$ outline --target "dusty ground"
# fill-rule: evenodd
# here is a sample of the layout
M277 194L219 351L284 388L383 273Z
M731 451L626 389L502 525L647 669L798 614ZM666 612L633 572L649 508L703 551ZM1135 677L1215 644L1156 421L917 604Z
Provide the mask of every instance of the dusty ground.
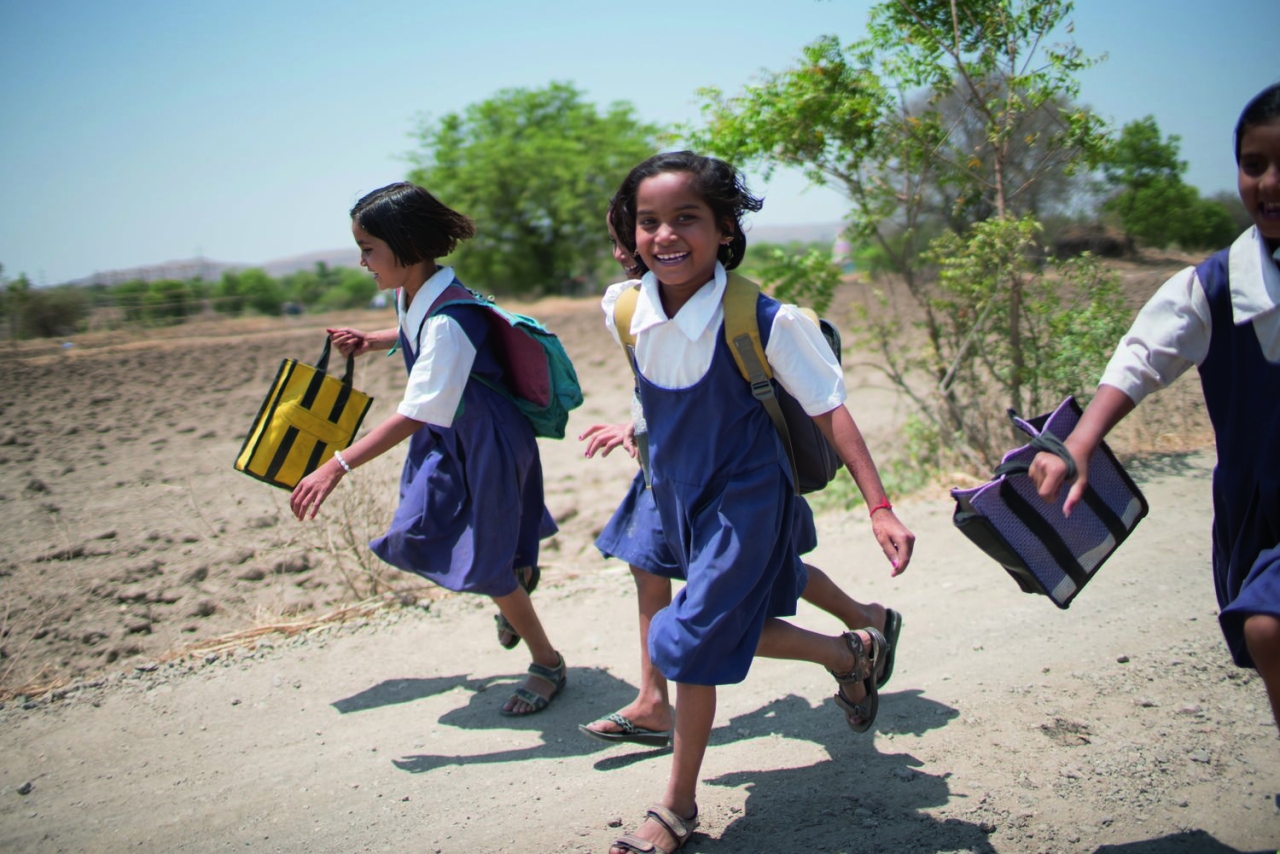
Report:
M285 495L231 470L244 433L282 356L317 356L323 322L307 317L274 323L199 323L129 342L100 337L0 352L0 621L0 851L211 850L234 847L285 851L602 852L662 790L668 753L605 746L579 736L576 726L626 703L635 684L634 593L625 568L600 560L590 542L615 506L632 471L628 460L584 461L576 442L543 442L549 505L563 528L546 552L544 582L534 600L571 667L567 693L541 716L514 722L495 713L526 662L495 643L488 603L444 596L366 562L358 543L377 532L393 501L398 459L379 460L342 484L320 524L301 526L288 517ZM1280 841L1280 747L1259 680L1231 666L1218 634L1208 562L1208 470L1203 421L1182 408L1195 397L1194 379L1169 393L1160 414L1116 438L1120 450L1164 449L1134 464L1153 512L1068 612L1018 592L1011 579L953 531L943 487L896 503L919 537L918 556L906 576L891 581L861 512L822 514L816 562L854 594L896 606L907 619L897 666L875 735L853 736L831 703L832 680L813 666L761 660L743 685L724 688L701 788L702 829L688 850L712 852L1035 851L1212 852L1275 850ZM533 310L564 338L589 395L569 431L624 413L627 377L591 303L546 300ZM888 454L906 411L872 371L850 371L851 404L874 449ZM357 382L376 396L370 424L393 409L401 379L399 359L370 358L359 364ZM1155 287L1168 265L1126 265L1136 292ZM829 617L803 609L800 623L833 632ZM363 313L339 319L368 327L390 318Z

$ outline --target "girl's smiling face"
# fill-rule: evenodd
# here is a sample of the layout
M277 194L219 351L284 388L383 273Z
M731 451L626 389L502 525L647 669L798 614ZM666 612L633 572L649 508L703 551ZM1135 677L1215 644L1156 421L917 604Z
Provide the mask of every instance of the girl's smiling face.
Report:
M392 290L409 285L415 268L402 266L389 244L365 231L357 222L352 221L352 233L360 251L360 264L372 273L375 282L380 290Z
M1247 127L1241 138L1238 174L1238 187L1240 197L1262 236L1273 250L1280 245L1280 120Z
M641 265L637 263L635 258L628 253L618 239L611 221L606 216L606 224L612 248L612 254L615 260L620 264L628 278L633 279L638 278L643 272Z
M718 223L710 207L693 187L693 176L687 172L665 172L642 180L636 191L636 244L638 254L664 287L685 293L686 298L713 278L719 246L731 236L722 223Z

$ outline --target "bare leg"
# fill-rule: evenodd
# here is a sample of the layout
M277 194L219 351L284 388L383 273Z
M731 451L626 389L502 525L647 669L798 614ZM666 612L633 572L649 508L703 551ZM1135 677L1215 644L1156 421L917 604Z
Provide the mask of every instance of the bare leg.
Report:
M672 718L667 681L650 660L647 643L651 620L656 613L670 604L672 596L671 580L630 566L636 584L639 616L639 633L641 660L640 685L637 698L617 712L639 727L661 732L671 729ZM602 720L591 723L587 728L601 732L622 732L621 727L612 722Z
M521 636L529 650L533 662L549 668L556 668L560 662L559 654L549 642L528 593L518 586L514 592L505 596L493 598L503 615ZM542 679L530 676L524 683L525 687L542 696L548 696L553 687ZM532 707L523 701L513 697L503 706L504 710L519 714L529 712Z
M696 787L714 719L716 707L716 687L678 683L676 687L677 702L681 712L676 722L672 766L666 793L661 802L679 816L690 820L696 813ZM667 850L673 850L675 841L661 824L648 818L634 834ZM610 851L625 854L622 849L614 847Z
M855 600L836 584L821 569L806 563L809 579L802 596L806 601L836 617L848 629L852 629L872 626L884 631L886 618L886 608L878 603L863 604Z
M1245 619L1244 630L1246 645L1256 668L1264 683L1277 725L1280 727L1280 619L1270 615L1256 614Z

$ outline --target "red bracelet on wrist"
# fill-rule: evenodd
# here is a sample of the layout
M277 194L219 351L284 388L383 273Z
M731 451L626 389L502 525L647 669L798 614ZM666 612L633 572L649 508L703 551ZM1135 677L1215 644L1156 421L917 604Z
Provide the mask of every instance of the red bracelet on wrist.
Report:
M869 509L869 516L873 516L875 512L884 509L892 509L892 505L887 496L878 504Z

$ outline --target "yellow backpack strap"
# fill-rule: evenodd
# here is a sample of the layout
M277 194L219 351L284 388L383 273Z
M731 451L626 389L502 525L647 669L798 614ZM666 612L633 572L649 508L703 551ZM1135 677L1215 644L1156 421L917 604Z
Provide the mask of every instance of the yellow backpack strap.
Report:
M636 382L637 394L639 386L639 372L634 350L636 339L631 330L631 324L638 302L641 285L637 284L623 291L615 302L614 313L614 324ZM634 435L646 487L651 485L647 432L641 432Z
M631 323L637 306L640 287L638 284L623 291L615 302L614 315L615 327L624 349L633 348L635 344L635 338L631 331Z
M799 495L799 478L789 430L779 402L771 381L773 374L765 354L759 331L757 309L760 287L752 281L731 271L728 275L727 287L723 298L724 314L724 333L731 353L742 376L749 382L752 394L764 407L773 422L787 453L793 478L793 485Z

